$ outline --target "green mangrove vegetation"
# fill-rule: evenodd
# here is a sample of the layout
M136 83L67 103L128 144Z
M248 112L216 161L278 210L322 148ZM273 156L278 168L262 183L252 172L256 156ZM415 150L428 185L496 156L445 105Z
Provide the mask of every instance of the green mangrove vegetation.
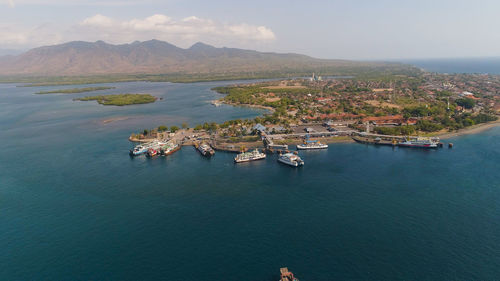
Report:
M114 87L87 87L85 88L80 88L64 89L49 91L43 91L37 92L34 94L71 94L89 92L105 90L112 89L116 88Z
M73 100L82 101L90 101L94 100L103 105L110 105L121 106L137 104L144 104L156 102L157 98L149 94L116 94L114 95L105 95L91 96L75 99Z

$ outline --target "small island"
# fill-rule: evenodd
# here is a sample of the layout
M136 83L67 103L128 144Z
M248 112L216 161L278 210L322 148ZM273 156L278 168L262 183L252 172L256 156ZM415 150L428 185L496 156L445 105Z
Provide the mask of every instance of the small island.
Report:
M73 100L80 101L89 101L96 100L99 104L104 105L110 105L121 106L137 104L144 104L156 102L157 98L149 94L116 94L112 95L105 95L91 96L79 98Z
M112 89L116 88L114 87L87 87L85 88L80 88L64 89L49 91L41 91L34 94L72 94L88 92L98 91Z

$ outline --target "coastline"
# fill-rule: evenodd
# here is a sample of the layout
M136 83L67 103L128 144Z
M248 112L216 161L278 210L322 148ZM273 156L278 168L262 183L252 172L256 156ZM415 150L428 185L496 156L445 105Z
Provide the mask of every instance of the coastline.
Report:
M498 120L489 122L475 125L452 132L449 132L439 133L434 136L441 138L439 139L447 139L455 137L473 134L477 134L498 126L500 126L500 119Z
M214 100L216 101L222 104L223 104L240 107L256 108L260 109L264 109L270 112L267 113L271 114L274 113L275 109L271 107L261 105L243 104L238 104L225 101L222 99L217 99L219 100Z
M323 143L328 144L348 143L352 143L355 141L349 136L333 136L335 137L330 137L314 138L312 139L318 140ZM302 144L304 140L301 138L296 138L292 139L288 139L277 141L276 140L276 144L282 144L293 145Z

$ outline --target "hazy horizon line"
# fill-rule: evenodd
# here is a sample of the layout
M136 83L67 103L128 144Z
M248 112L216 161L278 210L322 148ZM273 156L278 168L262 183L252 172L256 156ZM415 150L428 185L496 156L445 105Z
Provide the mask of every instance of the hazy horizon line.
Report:
M129 45L137 42L144 43L142 42L155 41L164 42L175 46L182 49L188 49L193 46L200 43L217 48L230 48L248 50L256 51L265 53L294 54L306 55L317 59L344 60L368 62L398 62L421 61L444 60L466 60L489 59L500 59L500 55L496 56L464 56L436 57L411 57L368 59L342 58L343 57L326 57L309 55L298 52L265 51L261 51L250 48L243 48L224 46L218 47L201 41L197 42L186 48L180 47L170 42L153 38L145 41L136 40L126 43L111 43L104 40L89 41L83 40L76 40L68 41L56 44L42 45L29 48L22 48L18 49L14 48L0 48L0 57L9 56L17 56L34 49L38 48L56 46L76 42L94 43L101 42L111 45Z

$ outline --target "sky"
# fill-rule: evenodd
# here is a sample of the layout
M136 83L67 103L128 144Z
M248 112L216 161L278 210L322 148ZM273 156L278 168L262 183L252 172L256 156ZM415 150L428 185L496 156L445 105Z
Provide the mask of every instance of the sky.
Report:
M262 0L243 1L231 0L13 0L0 0L0 54L14 50L25 50L35 47L57 44L75 40L90 41L102 40L114 44L121 44L154 39L162 40L186 48L199 41L218 47L234 47L263 51L300 53L319 58L367 60L476 57L500 57L500 51L500 0L478 0L474 1L456 0L352 0L348 1L332 0L328 1Z

